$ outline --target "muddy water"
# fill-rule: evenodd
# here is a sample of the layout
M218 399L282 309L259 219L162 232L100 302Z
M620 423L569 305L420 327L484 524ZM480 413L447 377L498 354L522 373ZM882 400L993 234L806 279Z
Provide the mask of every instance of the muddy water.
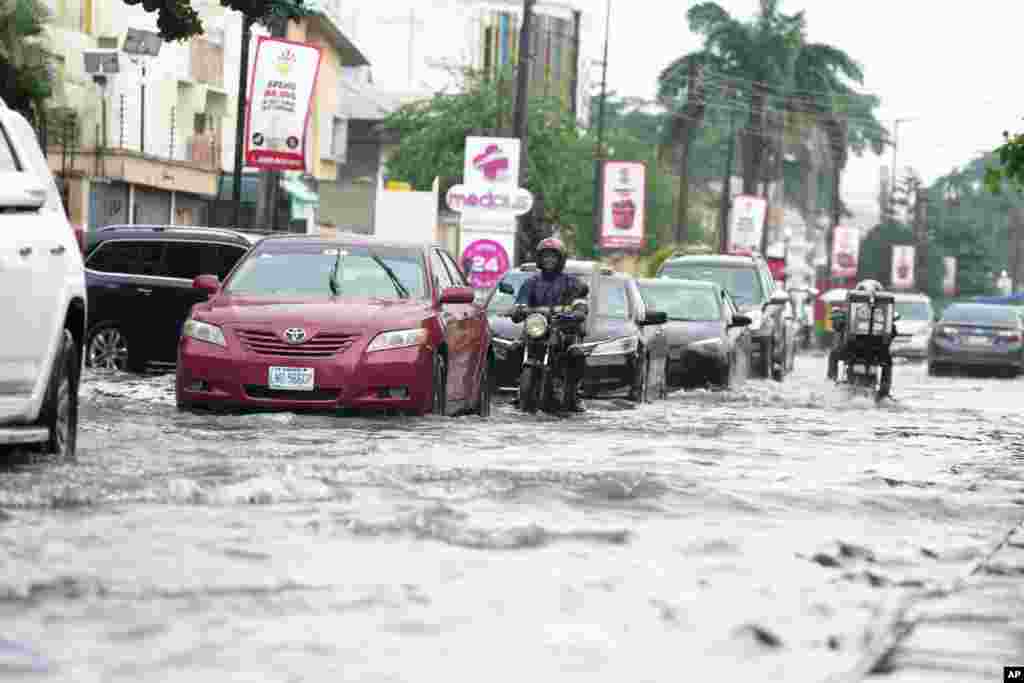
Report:
M63 465L15 456L0 474L0 672L46 681L500 681L545 680L616 681L745 680L817 681L855 669L865 652L864 634L891 603L952 581L1024 515L1024 418L1019 414L1024 380L927 377L921 366L901 365L894 378L896 401L879 406L824 382L824 359L804 355L785 384L755 380L732 392L691 391L636 409L620 401L591 402L588 415L566 420L521 416L505 403L490 418L344 418L288 415L194 416L175 412L171 376L86 378L78 462ZM930 619L945 624L946 643L1005 632L1024 611L1016 560L1001 575L957 595L955 608L932 602ZM1024 639L1004 639L966 667L928 666L927 650L889 662L909 680L984 680L1004 664L1024 663ZM952 611L993 615L999 606L999 622L953 620Z

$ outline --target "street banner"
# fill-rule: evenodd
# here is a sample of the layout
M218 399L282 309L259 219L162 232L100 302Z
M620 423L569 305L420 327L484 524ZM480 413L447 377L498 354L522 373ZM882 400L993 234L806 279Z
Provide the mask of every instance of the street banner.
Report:
M737 195L733 200L732 208L729 217L727 253L734 254L749 254L760 251L767 210L767 199L751 195Z
M943 260L944 266L943 291L946 296L952 296L956 294L957 284L957 257L947 256Z
M859 244L859 229L836 225L833 232L833 241L831 273L832 277L848 278L856 277L858 270Z
M510 252L499 235L498 239L478 238L469 236L470 241L465 245L462 251L461 263L463 270L473 287L477 289L487 289L495 287L503 274L512 266Z
M246 120L245 162L247 166L269 170L306 170L306 140L312 97L317 79L321 58L320 48L316 46L264 36L259 36L249 90L250 96Z
M907 290L914 288L915 274L915 247L911 245L892 245L892 254L891 285L893 289Z
M467 136L465 146L463 184L472 190L494 191L496 184L511 189L518 188L521 141L517 138L500 138Z
M615 249L638 250L642 248L644 240L646 175L646 166L643 162L605 161L602 167L602 210L599 247L603 249Z

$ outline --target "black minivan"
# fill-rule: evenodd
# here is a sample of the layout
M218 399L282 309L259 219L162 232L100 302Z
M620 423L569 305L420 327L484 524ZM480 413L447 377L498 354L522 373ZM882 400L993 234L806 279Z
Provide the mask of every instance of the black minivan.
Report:
M86 233L85 268L88 304L88 328L85 347L85 364L96 369L142 371L152 362L175 363L180 330L193 305L207 296L192 286L194 277L203 274L216 274L223 280L235 265L263 235L226 229L179 226L113 225Z

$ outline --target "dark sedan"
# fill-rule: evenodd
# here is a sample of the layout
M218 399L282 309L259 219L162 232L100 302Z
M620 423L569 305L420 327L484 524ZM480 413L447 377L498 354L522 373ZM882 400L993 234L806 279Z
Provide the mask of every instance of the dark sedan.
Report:
M1018 310L1014 307L1003 305L972 303L954 303L946 308L930 339L928 351L928 371L931 376L956 368L981 367L1003 369L1015 377L1024 366L1024 323Z
M587 356L583 390L586 396L606 395L627 390L630 400L641 402L664 396L666 390L665 367L667 356L663 326L665 314L646 307L633 278L603 268L596 273L576 275L586 280L590 288L589 301L590 311L581 348ZM513 388L517 384L522 362L521 325L512 323L505 315L514 300L512 282L526 280L513 271L505 275L491 304L497 308L489 312L496 363L496 373L500 386ZM495 304L498 296L504 297Z
M709 383L725 387L733 386L747 377L751 340L750 317L740 314L726 289L713 282L660 278L639 280L638 284L644 300L648 306L667 314L665 333L668 351L667 378L670 387L695 386Z

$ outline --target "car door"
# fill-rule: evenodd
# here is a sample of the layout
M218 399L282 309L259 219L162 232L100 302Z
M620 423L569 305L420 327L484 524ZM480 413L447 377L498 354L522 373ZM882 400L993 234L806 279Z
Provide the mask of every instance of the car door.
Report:
M178 343L183 325L193 305L208 298L206 293L192 287L193 279L199 275L209 273L209 264L218 260L217 245L200 242L182 240L180 241L168 241L165 246L165 263L167 282L163 283L155 293L161 316L160 324L164 330L156 344L160 360L171 361L176 360ZM213 266L219 270L219 263Z
M440 304L440 319L444 332L448 355L447 397L450 402L465 400L468 369L471 355L465 342L465 325L466 313L464 304ZM430 252L432 279L438 298L449 288L456 286L438 249L432 247Z
M477 382L483 364L486 360L489 343L488 332L489 328L485 301L477 297L473 303L459 305L461 334L466 335L461 341L466 345L467 361L464 394L469 401L477 397ZM450 277L456 287L471 287L470 283L451 255L444 251L440 251L441 257L448 269Z
M635 281L629 280L625 286L632 321L636 326L649 360L648 373L648 386L652 387L657 386L666 374L666 367L668 351L667 337L663 325L640 325L647 315L648 309L640 293Z

